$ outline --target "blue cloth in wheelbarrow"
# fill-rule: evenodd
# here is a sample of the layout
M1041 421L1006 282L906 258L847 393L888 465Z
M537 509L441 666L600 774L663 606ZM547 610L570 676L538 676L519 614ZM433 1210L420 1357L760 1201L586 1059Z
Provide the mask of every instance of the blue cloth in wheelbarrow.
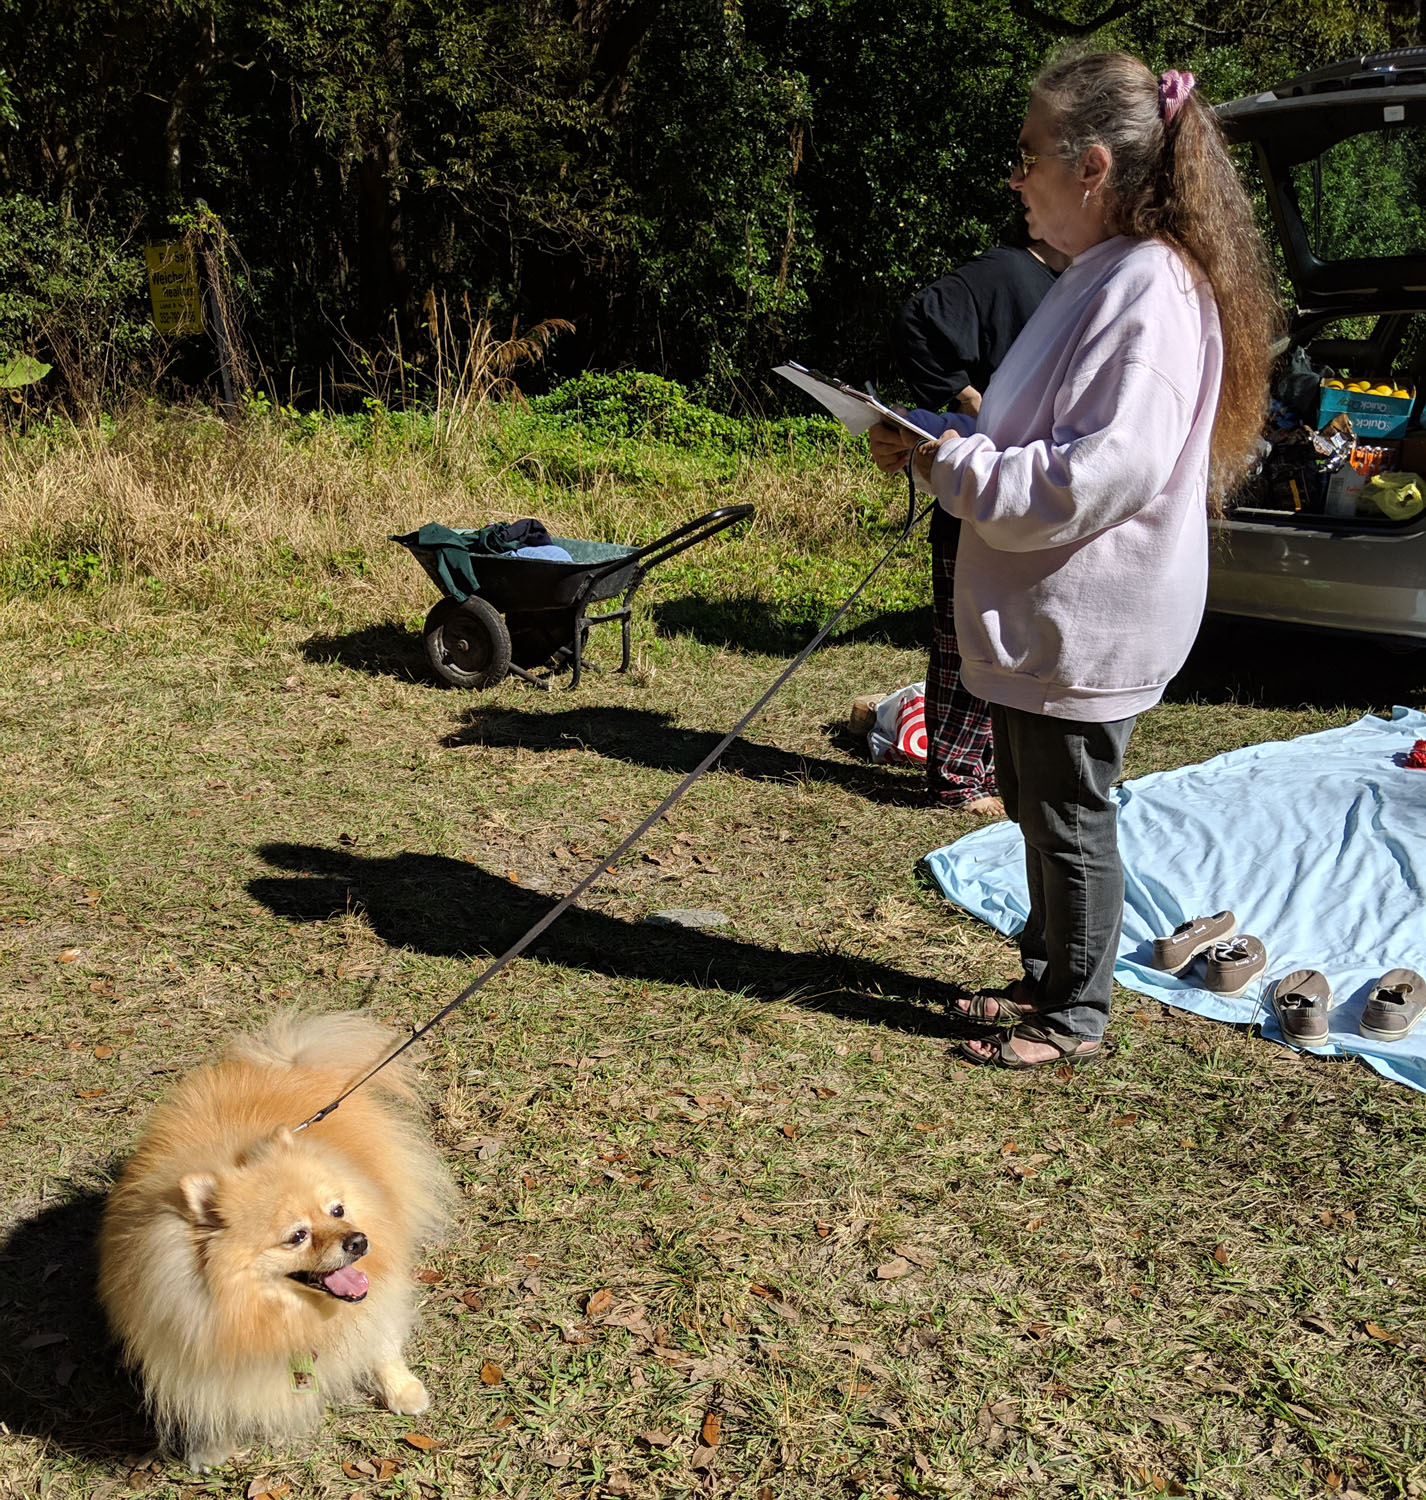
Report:
M440 585L449 596L460 602L480 590L474 559L480 557L517 555L532 560L538 559L567 562L576 560L569 549L552 539L541 521L527 518L515 522L497 523L478 529L456 529L433 523L425 524L415 532L391 538L408 547L420 547L432 553ZM603 561L602 557L588 561Z
M1355 1055L1393 1081L1426 1092L1426 1023L1396 1043L1373 1041L1358 1034L1361 1011L1374 983L1390 969L1404 967L1426 975L1426 773L1403 765L1416 739L1426 737L1426 713L1397 706L1389 722L1371 714L1350 725L1285 741L1253 745L1196 764L1127 781L1117 789L1119 838L1126 876L1124 925L1114 976L1125 987L1215 1020L1244 1024L1261 1021L1265 1037L1284 1040L1268 997L1274 981L1297 969L1319 969L1331 984L1330 1041L1318 1055ZM1015 824L990 825L926 856L928 866L947 897L1006 935L1020 931L1028 910L1022 839ZM1152 967L1152 942L1186 919L1232 908L1240 930L1264 941L1269 961L1261 980L1235 999L1200 989L1201 959L1176 977Z

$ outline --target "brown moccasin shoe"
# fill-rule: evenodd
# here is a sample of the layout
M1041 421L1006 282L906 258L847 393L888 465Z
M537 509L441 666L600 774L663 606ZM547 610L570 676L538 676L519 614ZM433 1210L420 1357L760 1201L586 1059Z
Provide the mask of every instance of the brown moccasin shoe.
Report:
M1227 998L1239 996L1264 972L1267 964L1265 945L1257 938L1243 933L1226 940L1213 943L1206 951L1204 989Z
M1389 971L1377 981L1364 1008L1359 1025L1360 1035L1384 1042L1395 1042L1405 1037L1426 1015L1426 980L1418 972L1400 968Z
M1328 1014L1332 999L1329 982L1320 971L1306 969L1290 972L1271 987L1270 998L1285 1039L1299 1046L1310 1047L1326 1045L1329 1037Z
M1207 950L1213 943L1233 936L1238 929L1233 911L1225 910L1210 916L1198 916L1177 926L1169 936L1156 938L1153 943L1153 967L1172 973L1178 973L1199 954Z

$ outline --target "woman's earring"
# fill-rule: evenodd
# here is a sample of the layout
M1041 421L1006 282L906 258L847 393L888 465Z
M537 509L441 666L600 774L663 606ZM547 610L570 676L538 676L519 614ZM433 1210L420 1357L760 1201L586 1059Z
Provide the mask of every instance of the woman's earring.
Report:
M1090 194L1089 190L1087 188L1083 194L1081 206L1082 210L1086 208L1089 200Z

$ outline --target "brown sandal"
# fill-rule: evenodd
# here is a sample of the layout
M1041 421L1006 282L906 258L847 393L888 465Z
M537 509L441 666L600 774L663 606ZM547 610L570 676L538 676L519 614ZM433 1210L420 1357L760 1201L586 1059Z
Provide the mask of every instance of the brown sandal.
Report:
M980 990L962 998L967 1008L960 1009L960 1001L952 1001L951 1016L979 1025L1005 1030L1011 1029L1039 1016L1039 1010L1013 998L1013 992L1032 989L1026 980L1016 980L1000 989ZM997 1009L993 1015L988 1012L992 1001Z
M1108 1038L1088 1039L1044 1027L1025 1025L996 1039L996 1051L987 1057L970 1050L968 1043L960 1043L956 1049L959 1055L978 1065L990 1065L1014 1071L1024 1071L1064 1065L1087 1066L1111 1052L1112 1048ZM1012 1049L1015 1036L1029 1042L1048 1045L1056 1050L1056 1056L1034 1062L1025 1061Z

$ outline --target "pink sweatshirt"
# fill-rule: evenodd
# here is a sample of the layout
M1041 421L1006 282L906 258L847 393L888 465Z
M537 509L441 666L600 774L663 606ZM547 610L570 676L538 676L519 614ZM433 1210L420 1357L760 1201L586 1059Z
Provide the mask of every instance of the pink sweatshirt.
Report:
M1208 554L1206 498L1210 438L1223 364L1217 307L1207 283L1195 280L1178 254L1160 242L1114 237L1077 256L1036 310L987 387L978 419L953 419L962 441L946 443L933 466L930 487L944 507L964 520L954 581L956 626L967 690L993 703L1056 717L1105 723L1135 715L1157 703L1196 639L1206 596Z

